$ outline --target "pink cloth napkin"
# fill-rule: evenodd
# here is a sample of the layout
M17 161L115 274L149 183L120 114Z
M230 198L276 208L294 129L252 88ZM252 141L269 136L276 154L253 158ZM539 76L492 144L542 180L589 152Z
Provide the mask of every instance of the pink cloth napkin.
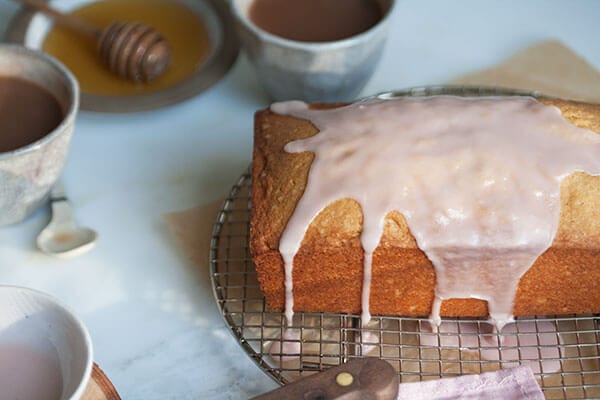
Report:
M466 375L454 378L449 378L429 381L400 384L398 400L453 400L458 399L471 400L475 399L496 400L544 400L544 396L534 377L530 367L518 367L475 375Z

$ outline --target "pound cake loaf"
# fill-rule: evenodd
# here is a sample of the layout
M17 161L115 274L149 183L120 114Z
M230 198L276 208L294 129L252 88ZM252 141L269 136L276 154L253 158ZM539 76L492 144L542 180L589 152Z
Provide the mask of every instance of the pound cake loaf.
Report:
M600 176L600 119L600 105L561 100L520 97L463 98L451 96L436 96L427 98L374 101L343 105L309 105L299 102L276 103L269 109L256 112L252 180L251 251L262 290L270 310L285 310L289 320L293 311L349 313L362 313L365 321L372 315L431 316L436 323L440 317L487 317L502 326L515 316L600 312Z

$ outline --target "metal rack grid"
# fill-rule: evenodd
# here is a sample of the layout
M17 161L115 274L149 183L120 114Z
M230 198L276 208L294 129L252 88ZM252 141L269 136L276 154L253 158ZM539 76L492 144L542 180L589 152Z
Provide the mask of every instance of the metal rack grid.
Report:
M215 297L224 318L236 339L263 371L282 384L358 357L373 356L387 360L396 368L401 382L428 380L526 365L531 367L547 399L600 399L600 314L520 318L501 332L493 332L485 321L474 319L445 319L439 331L432 332L427 319L383 316L373 318L366 326L362 326L360 316L328 313L295 313L293 327L287 330L283 313L268 311L257 281L255 270L249 251L250 194L251 178L247 171L233 187L218 216L213 232L210 253L211 275ZM540 95L497 88L435 86L381 94L375 97L385 99L403 96L426 96L439 94L481 96L506 95Z
M255 270L249 252L248 237L250 213L250 176L245 172L233 188L218 215L211 243L211 274L215 296L219 307L234 336L249 355L263 370L279 383L284 384L305 375L319 371L357 357L374 356L387 360L397 369L401 383L456 376L469 373L478 373L521 365L530 365L548 399L587 399L600 398L600 315L589 315L519 318L517 323L499 333L491 331L484 321L473 319L446 319L438 332L431 332L427 319L399 317L376 317L362 328L359 315L323 313L295 313L293 328L287 330L283 313L268 311L257 281Z

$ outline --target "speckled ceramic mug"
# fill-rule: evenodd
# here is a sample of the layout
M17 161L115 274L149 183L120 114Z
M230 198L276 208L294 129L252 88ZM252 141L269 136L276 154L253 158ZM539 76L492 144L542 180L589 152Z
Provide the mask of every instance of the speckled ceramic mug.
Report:
M55 59L41 52L16 45L0 44L0 76L9 77L17 77L35 83L50 92L57 100L63 112L64 118L54 130L35 142L8 152L0 152L0 225L14 224L23 220L44 202L51 188L59 177L65 162L79 104L79 87L76 80L68 69Z
M389 28L392 12L397 0L375 0L382 12L381 20L365 32L339 40L324 42L304 42L292 40L271 34L253 23L249 16L250 10L253 0L230 0L232 13L236 19L240 41L249 59L255 68L257 76L265 89L274 100L302 100L312 102L334 102L354 100L370 78L381 57Z

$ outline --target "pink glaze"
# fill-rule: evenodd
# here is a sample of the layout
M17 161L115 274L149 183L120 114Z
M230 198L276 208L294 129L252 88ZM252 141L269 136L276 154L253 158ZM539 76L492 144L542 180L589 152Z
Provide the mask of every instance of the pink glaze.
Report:
M283 233L279 247L285 263L286 316L290 325L293 312L293 261L306 231L313 218L329 204L338 199L352 198L361 204L364 219L361 243L365 253L362 304L363 324L370 319L369 305L372 255L380 241L386 214L395 209L403 214L418 245L433 263L436 274L435 298L430 318L434 324L440 324L439 308L442 300L452 298L474 298L487 300L491 320L499 329L513 320L512 307L519 279L552 242L557 229L560 210L560 184L563 178L576 171L600 174L600 136L589 130L581 129L566 121L558 108L544 105L529 97L466 98L447 96L359 102L340 108L325 110L312 110L303 102L294 101L272 104L271 111L309 120L320 130L315 136L286 144L285 151L293 153L309 151L315 154L305 191Z
M269 348L269 353L277 360L280 358L282 362L299 360L301 352L301 333L300 329L292 328L285 328L281 340L274 340Z
M534 373L552 373L560 370L560 337L553 322L540 320L536 322L526 321L516 321L505 325L499 334L495 334L493 325L473 321L449 322L443 321L438 328L438 332L434 334L430 323L419 323L419 338L421 346L427 346L476 352L485 360L495 361L502 360L502 368L508 368L525 365L531 368Z

